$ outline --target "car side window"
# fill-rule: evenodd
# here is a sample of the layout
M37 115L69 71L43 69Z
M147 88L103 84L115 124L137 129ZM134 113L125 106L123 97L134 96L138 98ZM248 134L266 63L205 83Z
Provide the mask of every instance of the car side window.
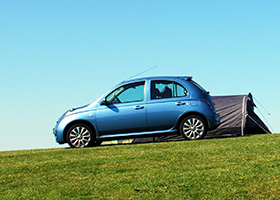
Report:
M126 103L138 101L143 101L144 99L144 86L145 82L144 81L142 82L133 83L125 85L124 85L118 88L111 93L106 97L106 100L108 103L109 104Z
M171 81L159 80L156 81L152 81L151 84L151 99L160 99L165 98L180 97L187 96L188 94L187 90L181 85L179 83Z
M182 86L179 84L174 82L174 97L181 97L189 95L188 94L187 90Z

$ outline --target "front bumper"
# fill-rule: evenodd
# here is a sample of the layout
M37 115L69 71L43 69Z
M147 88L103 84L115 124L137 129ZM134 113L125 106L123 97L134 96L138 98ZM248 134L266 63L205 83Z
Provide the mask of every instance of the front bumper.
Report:
M63 130L61 126L60 127L60 123L58 120L54 128L53 129L53 134L57 143L62 144L64 144L65 143L63 135Z

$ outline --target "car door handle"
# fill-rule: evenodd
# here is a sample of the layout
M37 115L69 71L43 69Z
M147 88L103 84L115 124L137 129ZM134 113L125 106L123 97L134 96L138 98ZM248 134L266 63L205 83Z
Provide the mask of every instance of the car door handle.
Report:
M176 102L175 105L179 106L187 104L184 102Z
M136 110L143 109L144 107L145 106L140 106L138 105L133 108Z

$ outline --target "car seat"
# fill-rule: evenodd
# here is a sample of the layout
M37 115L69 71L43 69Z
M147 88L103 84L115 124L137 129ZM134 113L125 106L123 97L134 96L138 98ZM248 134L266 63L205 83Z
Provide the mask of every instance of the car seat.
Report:
M172 96L172 90L168 87L166 86L164 90L161 95L162 98L171 98Z

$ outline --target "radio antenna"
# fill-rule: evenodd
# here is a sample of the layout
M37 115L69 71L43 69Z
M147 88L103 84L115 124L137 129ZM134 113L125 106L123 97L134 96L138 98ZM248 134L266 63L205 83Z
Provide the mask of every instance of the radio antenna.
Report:
M154 69L158 67L157 66L153 66L155 67L152 67L146 70L131 77L125 80L125 81L133 78L145 73Z

